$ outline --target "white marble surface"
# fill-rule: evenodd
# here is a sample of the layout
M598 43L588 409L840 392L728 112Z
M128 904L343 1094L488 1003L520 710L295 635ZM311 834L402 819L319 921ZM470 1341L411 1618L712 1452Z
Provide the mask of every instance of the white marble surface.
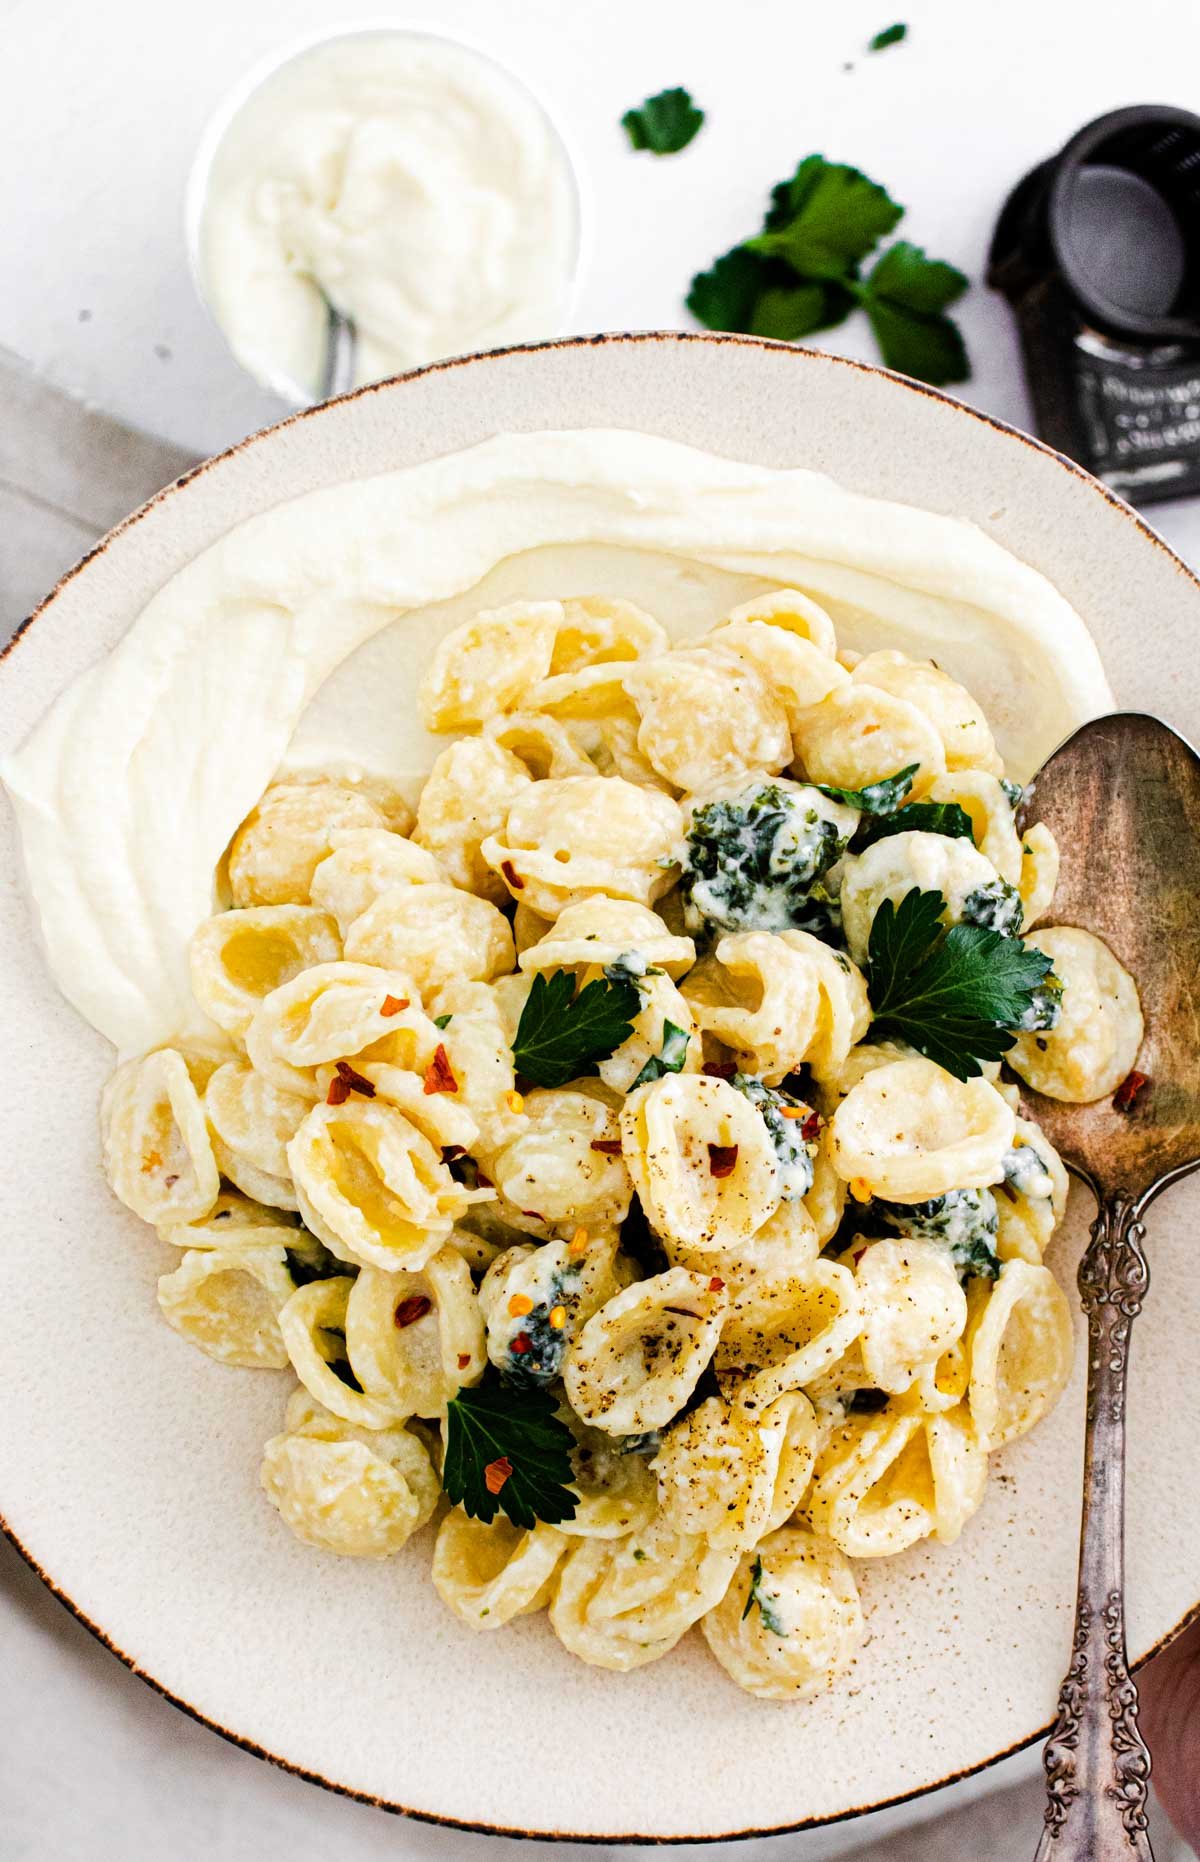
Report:
M748 228L770 183L814 147L878 173L912 209L903 230L980 277L990 226L1007 186L1090 115L1122 103L1158 99L1186 102L1200 44L1200 14L1171 0L1143 0L1134 17L1114 0L1010 0L1002 14L957 0L842 0L838 7L806 8L791 0L654 0L566 10L559 0L445 0L421 11L418 23L467 34L514 65L544 96L576 143L591 199L591 237L574 328L681 326L686 278ZM0 342L36 363L38 372L173 443L162 447L59 403L0 357L0 638L93 538L199 452L227 444L280 411L241 378L192 296L180 235L181 182L200 126L226 86L263 53L320 25L363 17L349 0L211 0L194 27L145 0L119 0L103 11L6 0L0 80L0 222L6 230ZM178 1713L117 1664L0 1543L0 1670L6 1678L0 1747L0 1862L107 1862L129 1857L214 1862L402 1856L447 1862L534 1849L409 1824L318 1791L241 1753ZM830 1831L827 1851L869 1862L979 1862L1032 1853L1039 1814L1037 1782L1023 1782L957 1810L953 1791L922 1806L933 1821L886 1839L879 1825ZM961 314L977 370L964 398L1020 425L1029 413L1007 309L978 285ZM686 81L711 114L707 131L683 160L655 165L625 152L616 119L648 91ZM1148 515L1188 560L1200 560L1200 502L1155 507ZM869 60L863 41L896 15L911 22L908 44ZM785 1857L794 1845L782 1840L680 1854ZM1159 1820L1154 1837L1159 1862L1180 1862L1187 1853ZM870 343L851 325L829 345L869 357Z

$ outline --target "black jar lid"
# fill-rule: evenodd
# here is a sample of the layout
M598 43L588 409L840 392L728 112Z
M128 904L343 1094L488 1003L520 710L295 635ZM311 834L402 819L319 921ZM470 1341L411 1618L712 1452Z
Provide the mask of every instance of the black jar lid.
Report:
M1054 277L1074 300L1082 316L1103 332L1142 345L1200 342L1200 117L1170 105L1140 105L1114 111L1084 126L1058 154L1027 175L1007 201L996 227L989 260L989 282L1016 303Z

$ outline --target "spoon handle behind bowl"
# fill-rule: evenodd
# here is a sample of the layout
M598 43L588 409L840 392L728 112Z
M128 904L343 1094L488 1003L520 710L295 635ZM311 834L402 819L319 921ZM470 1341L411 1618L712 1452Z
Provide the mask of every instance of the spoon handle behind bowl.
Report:
M1059 1696L1057 1719L1043 1754L1049 1800L1036 1862L1128 1862L1153 1856L1146 1829L1150 1755L1137 1726L1138 1695L1128 1667L1124 1614L1124 1519L1125 1409L1130 1332L1148 1288L1149 1272L1141 1244L1145 1233L1132 1200L1117 1193L1102 1203L1079 1269L1078 1282L1089 1331L1089 1351L1083 1506L1077 1601L1072 1659Z

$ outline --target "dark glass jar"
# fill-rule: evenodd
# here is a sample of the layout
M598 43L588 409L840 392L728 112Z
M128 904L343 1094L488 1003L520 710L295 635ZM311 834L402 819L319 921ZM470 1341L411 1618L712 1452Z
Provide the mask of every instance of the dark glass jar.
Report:
M988 282L1006 296L1016 312L1039 435L1136 503L1200 491L1200 117L1170 106L1136 106L1107 114L1084 128L1056 155L1021 180L1001 211L989 257Z

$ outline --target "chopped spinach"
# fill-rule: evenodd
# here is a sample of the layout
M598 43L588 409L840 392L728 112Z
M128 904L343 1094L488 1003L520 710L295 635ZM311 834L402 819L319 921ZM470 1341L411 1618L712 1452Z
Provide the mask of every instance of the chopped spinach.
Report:
M1053 1029L1060 1019L1063 988L1062 980L1051 970L1033 990L1029 1006L1013 1025L1018 1032L1034 1032Z
M1022 805L1028 793L1023 785L1007 777L999 777L1000 785L1014 813Z
M664 1019L662 1044L659 1054L650 1056L632 1082L631 1091L642 1085L658 1080L668 1074L679 1073L685 1065L689 1043L689 1034L668 1019Z
M887 1226L904 1237L945 1242L960 1278L975 1276L994 1279L1000 1271L995 1245L998 1228L998 1212L994 1197L988 1189L962 1188L919 1203L899 1204L876 1199L874 1209Z
M1002 1161L1005 1182L1019 1195L1042 1200L1053 1195L1053 1180L1041 1156L1034 1146L1024 1143L1012 1147L1004 1155Z
M742 1621L746 1618L754 1606L758 1605L763 1627L770 1633L781 1639L785 1638L786 1630L777 1608L779 1601L778 1596L766 1594L763 1589L764 1571L761 1555L756 1555L752 1568L746 1603L742 1613Z
M1019 934L1023 921L1023 907L1019 893L1009 882L998 877L977 887L964 899L959 915L959 921L995 931L1004 936L1015 936Z
M614 1443L617 1454L622 1456L633 1454L651 1456L657 1453L662 1441L661 1431L656 1429L616 1438Z
M522 1316L510 1338L503 1373L512 1384L521 1387L547 1384L559 1375L571 1335L570 1319L578 1305L581 1277L580 1264L570 1264L553 1275L547 1293L529 1312ZM557 1315L559 1323L555 1325L552 1315Z
M745 1097L757 1106L768 1132L778 1161L781 1196L784 1201L796 1201L803 1197L812 1186L814 1178L814 1157L817 1147L815 1141L806 1141L803 1135L805 1118L784 1117L783 1107L800 1109L806 1116L812 1111L809 1106L781 1088L771 1088L755 1076L735 1072L730 1083Z
M970 817L959 803L916 802L890 815L864 815L854 839L853 851L858 854L877 841L904 832L916 831L933 833L955 838L964 838L974 843L974 832Z
M693 930L708 926L718 931L759 930L777 931L802 925L814 888L847 846L852 824L839 821L815 786L791 790L771 781L752 786L736 797L706 803L695 809L688 831L682 879L687 918ZM828 894L820 903L825 912L832 901Z
M921 765L913 763L888 777L881 778L858 789L849 789L828 785L816 785L822 794L834 800L873 815L891 815L903 805L912 789L912 780Z

